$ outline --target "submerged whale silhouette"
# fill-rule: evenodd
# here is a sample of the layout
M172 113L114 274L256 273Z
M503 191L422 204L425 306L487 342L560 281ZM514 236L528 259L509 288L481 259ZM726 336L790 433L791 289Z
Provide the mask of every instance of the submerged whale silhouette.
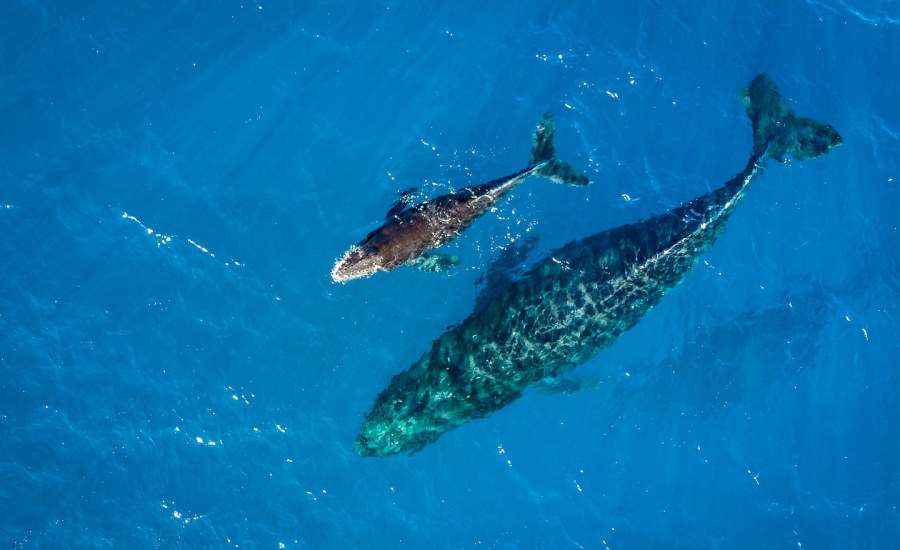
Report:
M433 342L432 348L407 370L393 378L389 386L377 398L354 443L362 456L383 456L418 451L448 431L474 419L485 417L520 397L528 387L544 379L564 374L590 358L631 327L682 279L723 228L750 185L762 173L767 160L808 159L827 153L843 141L832 126L796 116L766 75L758 75L741 94L754 131L754 148L746 168L719 188L658 216L609 230L566 244L535 265L525 276L495 294L488 303Z
M458 258L444 254L426 254L426 251L442 245L454 238L494 205L501 198L519 184L533 176L543 177L555 182L573 185L587 185L590 181L568 164L555 158L553 115L547 112L537 127L528 167L512 175L441 196L414 206L407 206L405 202L408 195L406 192L387 214L388 221L370 233L359 243L351 247L336 263L331 272L332 282L343 282L372 275L378 271L389 271L400 265L409 264L426 271L444 271L459 263Z

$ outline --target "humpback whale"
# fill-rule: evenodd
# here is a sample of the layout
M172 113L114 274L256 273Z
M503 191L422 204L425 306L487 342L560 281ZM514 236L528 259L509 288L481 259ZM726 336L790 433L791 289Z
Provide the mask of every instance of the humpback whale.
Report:
M639 321L671 289L677 285L716 238L754 180L762 174L767 161L799 160L821 156L843 142L833 126L797 116L781 97L774 85L765 74L757 76L740 94L751 122L754 136L753 152L745 168L722 186L660 215L604 231L565 245L534 265L524 276L495 293L486 304L433 342L432 348L407 370L395 376L376 400L354 443L361 456L384 456L417 451L438 439L442 434L469 421L487 416L520 397L527 388L545 379L558 377L592 357Z
M501 198L522 182L533 176L543 177L558 183L581 186L589 184L589 180L568 164L555 158L555 146L553 140L555 128L552 114L547 112L536 128L530 159L527 167L511 175L444 195L410 207L406 202L409 192L404 192L400 200L388 211L386 223L371 232L360 242L349 249L336 263L331 272L332 282L343 282L372 275L379 271L389 271L403 264L413 265L424 271L444 271L460 262L455 256L425 252L442 245L454 238L494 205Z

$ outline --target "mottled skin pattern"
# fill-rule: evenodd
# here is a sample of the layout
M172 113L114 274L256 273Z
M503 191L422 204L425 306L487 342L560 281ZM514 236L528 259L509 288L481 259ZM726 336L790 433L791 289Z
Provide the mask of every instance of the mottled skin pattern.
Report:
M500 292L481 310L438 338L417 363L393 379L389 387L378 397L355 443L361 456L381 456L419 450L445 432L471 420L484 417L520 397L529 386L547 377L559 376L587 360L631 327L682 279L723 228L752 181L760 175L767 159L781 160L788 154L800 159L824 154L842 141L832 127L797 118L789 110L767 123L790 128L757 147L746 168L719 188L666 213L569 243L533 267L525 276ZM744 93L747 109L756 127L759 103L776 101L783 106L774 86L761 74Z
M378 417L394 418L392 423L371 425L374 430L385 429L387 433L366 433L360 435L361 451L371 449L364 443L372 439L381 443L371 454L393 454L429 443L445 431L476 418L483 417L517 399L531 385L547 377L560 376L586 360L632 326L682 278L720 230L748 184L761 170L753 164L723 187L673 211L640 222L606 231L564 246L534 267L522 278L505 289L479 313L441 336L415 366L397 377L377 401Z

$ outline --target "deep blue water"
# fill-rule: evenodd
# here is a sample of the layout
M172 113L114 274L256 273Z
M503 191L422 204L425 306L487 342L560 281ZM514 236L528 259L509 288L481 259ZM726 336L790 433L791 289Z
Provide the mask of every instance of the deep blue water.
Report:
M668 3L636 0L629 2L262 2L5 2L0 9L0 381L0 543L3 547L366 548L900 548L900 77L900 6L896 2L839 0ZM413 457L360 459L352 441L377 394L447 328L470 314L481 276L502 247L527 236L539 238L534 258L573 239L646 217L710 190L745 166L752 137L737 91L762 70L769 73L798 112L834 124L846 142L825 158L770 167L694 271L631 331L572 374L607 382L569 395L532 392L491 417L460 427ZM556 112L559 156L589 173L593 186L575 189L529 180L447 248L465 262L446 276L405 269L333 286L327 276L336 257L378 224L400 189L417 186L424 198L516 171L525 165L535 122L547 108Z

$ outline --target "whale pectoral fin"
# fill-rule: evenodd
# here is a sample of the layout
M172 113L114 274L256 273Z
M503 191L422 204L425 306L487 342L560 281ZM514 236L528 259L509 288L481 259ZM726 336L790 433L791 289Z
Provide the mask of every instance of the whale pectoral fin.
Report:
M407 205L405 201L399 200L395 202L385 215L385 219L389 219L393 218L398 215L406 209Z
M474 311L479 312L501 292L522 276L528 266L527 262L530 255L535 249L539 239L535 236L530 236L515 241L499 253L491 262L483 273L476 279L475 284L481 287L475 299Z
M407 265L417 268L424 272L434 273L445 272L461 263L461 259L457 256L440 253L425 253L406 262Z
M409 205L411 201L413 193L414 193L419 189L412 187L400 192L399 197L387 212L386 219L390 219L401 214Z

